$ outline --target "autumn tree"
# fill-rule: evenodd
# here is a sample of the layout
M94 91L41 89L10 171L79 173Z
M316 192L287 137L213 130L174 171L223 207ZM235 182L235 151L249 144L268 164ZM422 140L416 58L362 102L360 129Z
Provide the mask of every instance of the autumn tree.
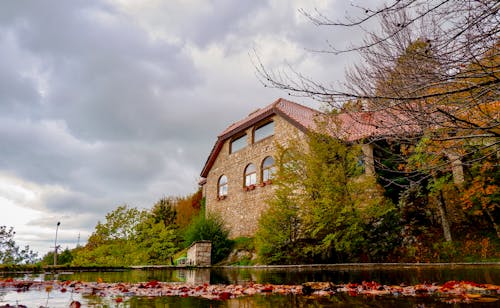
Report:
M177 212L176 221L180 228L184 228L189 225L189 224L199 213L202 207L202 192L200 188L199 190L192 194L182 197L175 199L175 208Z
M333 20L319 12L302 12L315 24L322 27L357 29L364 32L364 41L342 48L332 42L324 52L334 56L347 53L358 53L363 59L347 72L346 82L338 86L334 82L315 80L296 71L271 71L258 61L257 68L264 85L284 89L293 95L308 96L338 108L348 101L362 100L366 111L383 112L389 120L376 123L377 127L401 131L401 126L416 125L421 129L432 128L433 140L446 141L479 142L491 152L496 151L499 141L499 83L500 77L499 60L499 3L495 0L476 1L472 0L457 1L439 0L426 1L418 0L395 0L379 7L364 7L352 5L360 12L354 16L347 16L345 20ZM457 151L451 160L463 158L464 154Z
M490 222L494 229L498 238L500 238L500 227L498 224L498 213L500 209L500 168L497 158L493 156L479 162L472 163L467 170L466 175L469 179L465 185L460 197L465 211L472 216L477 217L485 217ZM482 156L480 153L478 156Z
M96 265L119 266L143 264L172 264L174 254L182 248L182 231L178 223L178 206L181 201L185 201L193 210L180 207L184 219L190 221L199 211L200 194L196 193L185 198L165 197L160 199L148 210L142 210L124 205L119 206L111 212L107 213L103 222L99 221L84 247L72 251L74 259L70 262L74 265Z
M265 85L286 90L293 95L307 96L337 108L344 106L344 111L351 111L355 120L375 127L384 133L367 141L375 144L388 136L402 144L412 144L416 147L400 151L400 162L392 174L410 178L406 182L407 187L417 182L426 187L440 214L444 237L448 241L452 240L449 217L446 192L456 190L456 194L448 193L453 197L466 188L465 196L473 197L474 202L464 202L466 210L471 208L482 209L484 216L488 217L497 229L498 203L481 201L470 190L474 188L488 192L499 184L476 180L475 185L463 184L464 180L472 180L463 173L477 164L491 162L494 166L498 166L498 149L500 141L500 101L499 97L500 65L499 47L500 41L499 2L495 0L474 1L422 0L395 0L377 7L365 7L353 5L359 14L347 17L343 20L333 20L318 11L314 12L301 12L315 24L322 27L355 29L364 32L364 40L343 47L334 42L321 52L333 55L357 53L363 58L347 72L345 82L339 85L325 80L315 80L295 70L270 71L259 61L256 67ZM374 115L369 117L358 117L359 112ZM394 183L399 180L386 179ZM379 171L384 165L378 164Z

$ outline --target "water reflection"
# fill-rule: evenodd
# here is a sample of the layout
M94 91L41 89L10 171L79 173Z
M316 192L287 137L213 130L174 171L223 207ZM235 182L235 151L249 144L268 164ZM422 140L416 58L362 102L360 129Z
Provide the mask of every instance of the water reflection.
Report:
M430 297L415 298L411 297L396 297L392 296L378 297L361 296L353 297L346 294L336 294L330 297L316 298L293 295L281 296L283 295L257 295L250 297L242 297L224 301L216 300L210 300L199 298L192 298L170 297L152 298L136 297L128 299L119 305L115 304L106 299L98 300L91 298L86 299L86 304L90 307L178 307L183 308L196 307L207 308L211 307L238 308L269 308L336 307L371 307L390 308L399 307L403 308L410 307L424 307L429 308L450 307L449 303L439 302L436 298ZM456 304L451 307L499 307L494 303L475 303L473 304Z
M481 283L500 284L500 264L470 265L426 266L392 266L376 267L354 266L278 268L274 267L253 268L247 267L220 267L200 269L154 269L61 273L54 275L50 273L33 275L18 276L18 278L49 281L55 279L60 280L85 281L126 282L133 283L151 281L180 282L196 284L246 284L250 282L280 284L299 284L310 281L329 281L336 284L352 282L373 281L388 285L401 284L413 285L425 282L442 284L451 280L463 280ZM232 308L249 307L405 307L449 307L449 305L440 302L435 298L420 298L388 296L382 297L372 297L362 296L352 297L344 293L338 293L332 296L318 299L292 295L283 296L275 295L245 297L223 301L217 301L200 298L162 297L155 298L133 297L125 298L123 303L117 304L116 298L104 298L96 296L55 292L5 292L0 289L0 305L21 303L31 307L67 307L72 299L78 299L87 307L228 307ZM496 303L476 303L472 307L497 307ZM3 273L3 277L12 276Z
M488 265L458 265L436 266L391 266L377 267L355 266L305 267L263 267L259 268L249 267L218 267L198 269L166 268L141 269L113 271L77 271L70 273L61 272L55 276L50 273L31 275L25 275L24 279L39 280L67 280L80 281L129 282L133 283L150 281L154 280L166 282L183 282L199 284L207 283L216 284L244 284L249 282L279 284L299 284L310 281L328 281L337 284L353 282L374 281L389 285L402 283L410 285L426 282L430 283L434 282L440 284L452 280L464 280L479 283L500 284L500 264L492 264ZM0 274L0 277L8 277L12 274ZM23 277L21 273L16 277Z
M215 268L213 271L218 274L213 276L222 278L231 283L238 283L252 281L260 283L285 284L299 284L310 281L328 281L337 284L353 282L372 281L376 281L382 284L416 284L426 282L433 282L441 284L447 281L454 280L464 280L480 283L500 284L500 265L480 266L457 265L455 266L421 267L408 266L404 267L387 267L379 268L375 267L365 268L353 267L343 268L339 267L299 268L261 268L257 269L239 268Z

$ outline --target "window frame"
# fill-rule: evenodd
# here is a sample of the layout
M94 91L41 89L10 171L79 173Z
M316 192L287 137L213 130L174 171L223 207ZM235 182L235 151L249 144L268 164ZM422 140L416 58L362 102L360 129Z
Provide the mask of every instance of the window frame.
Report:
M262 175L262 181L263 183L270 182L274 177L276 173L276 161L273 156L266 156L263 160L261 165ZM269 159L273 161L271 164L267 166L265 164Z
M248 138L246 133L240 135L238 135L230 140L229 149L229 153L231 154L239 151L243 149L248 146L247 138ZM241 141L239 140L243 141L243 143L240 148L234 149L233 144L238 141Z
M275 130L275 122L274 120L270 120L259 124L254 127L252 134L252 139L253 143L256 143L266 139L270 137L274 136ZM258 131L260 129L271 124L273 125L272 129L272 133L259 138L260 139L257 139L256 134Z
M228 180L227 176L223 174L223 175L220 176L217 183L217 197L219 198L223 198L227 197L228 193ZM225 183L222 183L222 179L225 179Z
M243 187L250 187L253 185L254 187L257 183L257 168L254 163L251 163L247 164L244 170ZM248 170L250 169L248 168L253 167L253 170L251 171Z

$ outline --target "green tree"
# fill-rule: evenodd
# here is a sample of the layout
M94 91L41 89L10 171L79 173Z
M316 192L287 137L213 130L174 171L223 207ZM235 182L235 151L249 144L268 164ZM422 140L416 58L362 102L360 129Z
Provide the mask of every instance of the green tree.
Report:
M308 136L307 146L300 144L293 144L280 155L279 168L275 182L277 186L275 197L269 201L270 208L261 218L257 235L257 244L260 257L264 263L330 262L359 260L364 255L373 257L379 252L366 251L367 244L366 239L375 225L387 225L386 215L395 210L394 205L384 197L383 191L377 184L374 178L362 174L362 167L359 163L360 149L355 145L349 145L331 136L319 133L313 133ZM387 228L385 232L398 232Z
M23 263L30 264L35 262L39 254L33 252L27 244L24 248L20 248L15 242L14 237L15 233L13 227L7 228L7 226L0 226L0 264L19 264Z
M73 261L73 265L97 265L120 266L143 263L144 262L142 253L137 249L137 245L134 240L136 233L137 226L146 218L146 211L130 208L126 205L122 205L106 215L106 219L104 223L98 222L85 247L78 251Z
M335 254L352 255L357 252L364 242L363 236L362 221L356 206L356 197L352 194L357 185L351 179L361 174L358 163L361 153L357 147L349 147L340 140L324 135L314 133L309 138L310 153L305 153L306 176L303 180L307 201L304 205L304 222L305 230L309 237L321 241L313 249L325 259L331 259Z
M136 243L138 251L141 255L141 259L150 264L164 264L168 263L172 264L172 256L179 250L180 242L179 229L176 223L176 218L177 214L174 202L171 198L162 198L156 203L146 217L137 226L134 241Z
M165 227L173 225L176 223L177 212L175 207L173 198L162 198L154 205L151 211L152 218L154 219L155 223L162 223Z
M95 239L97 241L122 240L127 240L132 238L135 234L135 228L144 218L147 212L139 210L136 208L130 208L126 205L121 205L105 216L106 221L103 224L99 221L95 228L94 233L90 236L89 242Z
M72 263L73 259L73 251L68 248L67 248L63 250L64 251L58 253L57 258L57 264L60 265L68 265ZM52 265L54 260L54 252L50 250L42 259L42 264L47 265Z
M299 210L301 207L301 200L299 192L298 182L292 181L281 181L278 179L286 179L300 172L303 166L296 160L286 156L286 167L278 168L277 175L277 181L272 180L278 188L273 198L268 201L269 208L261 217L259 221L259 227L255 237L260 262L267 264L293 264L298 262L303 263L307 262L307 257L304 252L304 244L302 240L304 237L301 227L302 223L299 214ZM278 161L282 166L284 163L283 155L279 155L283 158Z
M173 264L172 259L173 255L179 250L179 242L180 242L177 228L172 226L166 227L161 223L155 223L151 221L148 221L138 227L138 235L135 240L136 241L138 250L145 255L140 258L149 264Z

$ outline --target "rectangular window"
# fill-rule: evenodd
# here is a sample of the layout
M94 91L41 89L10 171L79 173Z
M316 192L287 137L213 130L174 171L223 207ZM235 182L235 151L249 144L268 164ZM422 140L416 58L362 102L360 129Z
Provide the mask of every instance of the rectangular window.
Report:
M254 142L256 142L265 138L273 135L274 133L274 122L272 121L255 129L254 134Z
M233 153L244 148L247 144L246 135L244 135L240 137L231 141L230 152Z

